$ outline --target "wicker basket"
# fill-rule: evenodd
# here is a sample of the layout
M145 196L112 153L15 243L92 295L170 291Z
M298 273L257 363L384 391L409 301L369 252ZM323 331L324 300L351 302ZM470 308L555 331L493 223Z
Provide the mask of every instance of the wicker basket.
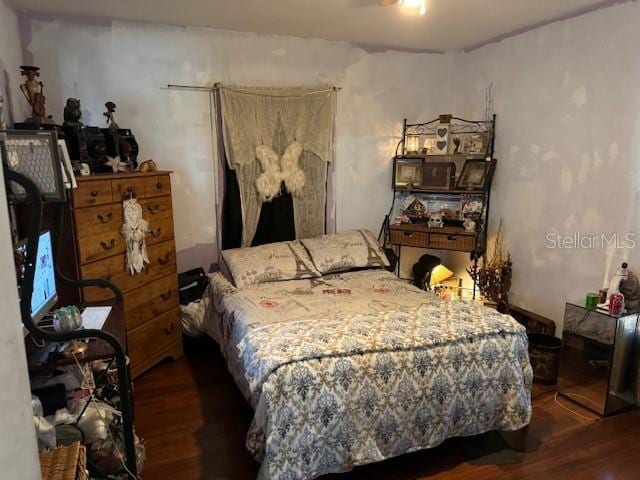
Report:
M45 450L40 453L40 462L42 477L43 480L87 480L86 461L86 448L78 442L76 442L68 446L64 446L51 450Z

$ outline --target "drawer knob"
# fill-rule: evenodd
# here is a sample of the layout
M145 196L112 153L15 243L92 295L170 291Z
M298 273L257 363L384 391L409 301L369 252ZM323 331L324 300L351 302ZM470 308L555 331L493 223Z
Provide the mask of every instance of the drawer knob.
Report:
M161 188L162 190L162 184L159 180L156 184L156 189L160 190Z
M164 257L160 257L159 256L158 261L160 265L164 265L168 264L171 258L171 254L170 253L166 253Z
M160 206L158 205L154 205L156 206L151 206L147 207L147 209L151 214L155 214L159 212L160 210Z
M150 234L154 237L156 238L160 236L162 232L162 229L159 227L155 230L150 231Z
M409 238L413 236L413 232L404 232L404 236L406 237L410 237Z
M169 335L173 332L174 328L174 324L172 322L171 325L168 327L164 327L163 330L164 334L168 336Z
M108 223L112 220L113 212L110 212L106 214L98 214L97 217L101 223L106 224L104 223Z
M98 191L96 190L94 190L90 192L90 195L93 197L97 197L98 195Z
M453 241L457 240L458 237L455 235L451 235L447 236L447 238L449 241Z
M170 299L171 297L171 290L170 290L166 292L161 294L161 299L165 301Z
M104 250L109 250L115 247L116 240L112 238L109 243L105 242L106 241L101 241L100 244Z

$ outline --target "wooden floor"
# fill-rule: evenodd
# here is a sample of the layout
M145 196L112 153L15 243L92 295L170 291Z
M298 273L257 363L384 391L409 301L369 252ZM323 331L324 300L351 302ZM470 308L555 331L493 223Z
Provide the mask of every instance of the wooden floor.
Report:
M163 363L135 381L136 425L138 434L143 438L147 449L147 460L141 475L145 480L240 480L257 478L258 465L244 448L245 435L251 422L252 412L235 386L213 341L202 339L185 343L185 358L173 363ZM514 445L520 459L519 464L474 466L464 461L455 440L448 441L434 449L407 455L381 463L357 468L350 473L327 476L323 480L388 479L398 480L437 479L519 479L569 479L640 480L640 409L633 408L620 414L602 419L561 397L559 401L587 418L580 418L558 406L554 400L553 392L536 387L534 391L534 411L532 423L518 445Z

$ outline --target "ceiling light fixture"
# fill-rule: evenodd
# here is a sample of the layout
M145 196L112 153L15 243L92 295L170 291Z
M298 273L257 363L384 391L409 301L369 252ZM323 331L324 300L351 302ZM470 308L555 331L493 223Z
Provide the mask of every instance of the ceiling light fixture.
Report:
M420 15L424 15L426 12L426 0L400 0L399 4L404 7L408 9L418 9Z
M379 0L379 5L382 6L400 5L401 6L408 10L418 10L419 15L425 15L427 8L427 0Z

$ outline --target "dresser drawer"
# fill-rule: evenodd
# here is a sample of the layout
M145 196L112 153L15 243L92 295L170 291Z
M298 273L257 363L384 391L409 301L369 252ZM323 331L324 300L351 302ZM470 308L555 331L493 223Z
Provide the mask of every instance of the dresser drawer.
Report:
M146 241L147 245L151 245L173 239L174 235L173 219L170 217L158 218L151 218L149 221L149 231L146 237Z
M394 229L390 229L390 243L396 245L413 246L426 248L429 241L429 234L425 232Z
M119 230L108 232L78 238L78 253L80 265L124 253L126 249L124 240Z
M143 208L143 217L151 222L154 219L172 217L172 207L171 196L165 196L161 197L142 200L139 202Z
M113 180L112 183L112 202L120 202L132 195L136 197L142 197L144 194L144 183L142 178L123 178L125 179Z
M124 293L144 285L156 279L167 275L176 271L176 264L175 245L173 240L147 247L149 262L142 272L132 275L126 270L125 256L124 254L97 261L80 267L81 278L86 279L100 278L110 280ZM98 287L88 287L83 289L85 301L98 301L113 297L110 289Z
M177 275L171 274L166 277L161 278L139 289L134 290L124 295L124 306L127 330L131 330L167 311L175 307L179 304L178 286Z
M72 190L73 206L79 207L106 204L113 202L111 180L105 179L106 180L86 181L79 181L77 189Z
M116 256L94 262L80 267L81 279L104 279L109 280L113 283L123 292L129 291L148 283L149 273L147 269L136 275L130 275L126 269L125 262L125 254ZM98 301L114 297L110 289L99 287L85 287L83 289L84 301Z
M74 209L74 213L77 237L81 238L104 233L119 232L123 222L122 204L117 203L115 204L108 204L101 206Z
M153 197L166 195L170 195L171 191L170 176L165 174L165 175L152 176L144 178L144 193L145 197Z
M133 367L142 362L150 356L168 346L180 338L181 333L180 316L179 308L175 307L152 320L132 330L127 332L129 358Z
M429 244L428 248L435 249L453 250L469 252L473 251L475 246L475 236L470 235L442 234L430 234Z
M176 272L176 260L175 243L171 240L147 247L149 262L146 268L150 278L154 279Z

